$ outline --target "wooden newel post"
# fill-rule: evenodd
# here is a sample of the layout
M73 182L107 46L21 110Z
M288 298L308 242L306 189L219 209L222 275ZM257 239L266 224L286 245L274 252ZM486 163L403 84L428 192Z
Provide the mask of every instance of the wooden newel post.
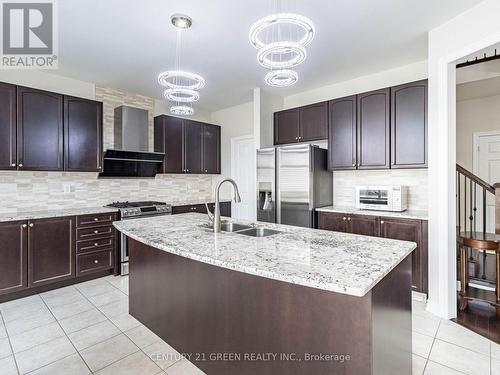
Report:
M500 234L500 183L497 183L494 185L495 189L495 222L496 234Z

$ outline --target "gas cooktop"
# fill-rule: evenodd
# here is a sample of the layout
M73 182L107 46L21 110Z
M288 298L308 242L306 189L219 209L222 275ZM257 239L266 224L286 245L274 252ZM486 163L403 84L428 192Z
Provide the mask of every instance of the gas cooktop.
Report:
M107 207L116 208L120 209L121 218L124 219L128 218L146 216L171 214L172 210L171 205L164 202L150 201L143 201L131 202L125 201L127 202L114 202L107 205Z

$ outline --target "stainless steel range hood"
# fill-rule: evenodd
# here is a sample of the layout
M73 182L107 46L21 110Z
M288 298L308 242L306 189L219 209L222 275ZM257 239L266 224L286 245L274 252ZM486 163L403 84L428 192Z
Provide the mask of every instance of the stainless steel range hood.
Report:
M149 152L149 135L148 131L149 127L148 111L142 109L125 106L115 107L114 116L114 148L106 150L104 158L103 172L98 176L103 177L155 177L156 173L159 172L165 156L163 153L159 153Z

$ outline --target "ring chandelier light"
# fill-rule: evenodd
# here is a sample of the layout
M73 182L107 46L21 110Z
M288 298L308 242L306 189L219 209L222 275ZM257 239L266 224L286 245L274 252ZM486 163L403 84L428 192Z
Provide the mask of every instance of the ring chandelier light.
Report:
M298 66L305 60L307 55L305 47L313 40L315 33L315 28L311 20L301 15L292 13L277 13L265 17L254 23L250 29L249 36L250 43L258 50L257 59L260 65L271 70L265 77L265 82L269 85L275 87L284 87L294 85L298 80L298 73L290 68ZM274 32L273 27L278 32Z
M164 95L166 99L174 103L170 108L170 113L176 115L187 116L195 113L191 103L198 101L200 97L198 90L202 89L205 85L205 80L200 75L190 72L184 71L180 69L180 57L181 35L182 31L190 28L192 24L192 20L189 16L181 14L175 14L170 17L172 25L177 28L176 48L175 57L175 70L168 70L159 74L157 79L159 84L166 88Z

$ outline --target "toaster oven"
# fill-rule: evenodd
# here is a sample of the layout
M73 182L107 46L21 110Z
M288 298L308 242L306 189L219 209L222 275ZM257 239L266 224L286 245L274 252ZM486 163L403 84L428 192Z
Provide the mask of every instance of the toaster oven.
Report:
M356 208L364 210L376 210L385 211L402 212L407 210L408 190L408 186L394 185L389 186L356 186Z

